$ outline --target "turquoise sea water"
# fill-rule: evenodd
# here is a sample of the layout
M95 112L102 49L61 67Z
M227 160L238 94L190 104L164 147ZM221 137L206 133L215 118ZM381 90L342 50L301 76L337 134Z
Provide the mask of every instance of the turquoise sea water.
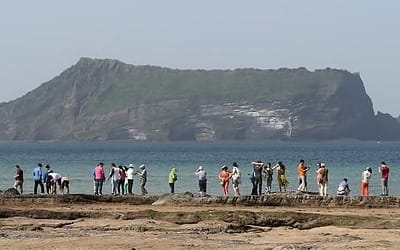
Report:
M251 184L247 177L247 173L251 171L250 161L260 160L275 163L280 160L286 165L288 178L290 182L288 190L295 190L297 186L297 162L302 158L311 169L308 176L308 187L310 191L317 191L315 178L316 162L325 162L329 169L329 194L334 195L338 184L343 177L348 177L353 196L359 194L359 188L360 176L366 165L371 166L373 171L370 187L372 195L379 195L381 191L378 167L381 161L385 161L390 167L389 195L400 195L400 175L398 169L400 157L400 142L297 142L227 142L207 143L185 142L163 143L102 142L84 143L49 143L0 143L0 189L4 190L12 186L15 173L15 164L19 164L24 171L25 180L24 185L25 193L33 193L33 187L32 171L38 162L45 164L49 163L55 171L69 177L71 182L71 193L84 193L91 194L93 190L92 173L93 169L98 162L104 162L107 174L112 162L123 165L134 163L136 171L139 165L144 163L148 171L148 181L147 188L150 194L161 194L169 192L168 181L168 174L171 167L176 167L178 171L178 180L176 184L176 192L198 192L197 180L193 173L199 164L205 167L208 177L208 194L220 196L221 192L217 175L222 163L230 167L235 160L240 166L242 174L241 194L250 194ZM103 193L110 193L110 183L106 182ZM137 178L134 182L134 193L139 193ZM273 182L273 191L277 190L276 177ZM229 194L233 195L232 187Z

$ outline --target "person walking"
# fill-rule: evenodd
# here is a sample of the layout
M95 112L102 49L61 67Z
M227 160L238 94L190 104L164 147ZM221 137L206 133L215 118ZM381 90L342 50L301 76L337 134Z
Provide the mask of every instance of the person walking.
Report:
M23 181L24 183L23 171L19 165L14 166L16 167L16 175L14 177L15 180L14 187L17 191L19 186L20 189L20 194L24 193L23 192Z
M145 186L147 182L147 172L146 168L144 164L142 164L141 166L140 164L139 170L136 174L140 176L140 183L142 195L146 195L148 192Z
M200 195L202 197L206 196L207 176L206 178L206 174L207 175L206 171L205 171L203 166L199 166L196 171L195 174L198 178L198 182Z
M384 196L388 196L389 189L388 186L389 171L389 167L387 165L383 160L379 168L379 173L381 173L381 177L382 191L381 195Z
M361 178L360 191L360 195L363 196L368 196L369 194L369 181L371 177L372 172L372 168L370 167L366 167L366 168L362 173Z
M42 182L42 164L40 163L39 162L36 168L34 168L32 175L33 173L34 181L34 194L37 194L37 189L39 185L40 187L41 194L44 194L44 186Z
M229 190L229 180L231 176L226 165L223 165L219 174L218 177L220 181L220 183L222 187L223 194L224 196L228 196Z
M128 183L128 194L133 194L133 184L135 172L134 171L134 166L133 164L129 164L127 172L126 171L127 176L126 176Z
M102 193L103 183L105 179L104 165L101 161L95 168L93 173L94 177L94 181L95 185L94 192L95 195L102 195Z
M174 193L175 189L175 183L177 180L177 172L176 168L172 168L170 171L169 176L169 181L168 181L170 189L170 193Z
M241 172L237 163L238 162L233 162L232 166L233 164L231 175L233 188L235 196L240 196L240 193L239 186L241 182Z

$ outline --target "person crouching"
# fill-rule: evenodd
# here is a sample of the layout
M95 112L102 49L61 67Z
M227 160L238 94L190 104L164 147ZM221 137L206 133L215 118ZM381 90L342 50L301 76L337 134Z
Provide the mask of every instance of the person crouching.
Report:
M64 176L62 177L61 178L61 193L63 194L67 193L65 194L69 194L70 188L69 189L70 182L68 177Z

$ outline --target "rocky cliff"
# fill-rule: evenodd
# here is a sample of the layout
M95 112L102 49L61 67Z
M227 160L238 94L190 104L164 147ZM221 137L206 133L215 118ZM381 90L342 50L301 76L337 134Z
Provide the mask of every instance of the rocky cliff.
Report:
M82 58L79 62L66 70L58 76L22 97L10 102L0 104L0 140L152 140L163 141L186 140L208 141L217 140L258 140L277 139L300 140L349 139L374 140L400 140L400 125L394 118L381 113L374 115L372 103L365 91L360 75L341 70L328 69L311 72L303 68L271 70L245 69L229 70L179 70L150 66L133 66L114 60L101 60Z

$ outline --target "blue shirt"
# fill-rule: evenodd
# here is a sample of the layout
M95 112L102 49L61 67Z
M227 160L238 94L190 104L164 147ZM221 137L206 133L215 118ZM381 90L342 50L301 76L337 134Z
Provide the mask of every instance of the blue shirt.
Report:
M338 191L347 191L351 190L349 188L349 186L347 182L343 180L343 181L340 182L338 189Z
M41 180L42 178L42 172L41 167L37 166L33 171L34 180L37 181Z
M48 182L49 180L49 173L50 172L46 171L43 176L43 180L44 182Z

